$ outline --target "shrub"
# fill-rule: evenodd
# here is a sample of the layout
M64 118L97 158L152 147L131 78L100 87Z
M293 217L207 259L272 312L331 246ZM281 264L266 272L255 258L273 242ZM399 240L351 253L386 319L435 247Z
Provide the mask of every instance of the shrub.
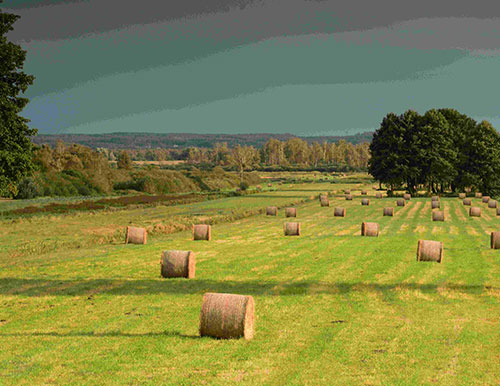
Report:
M17 199L31 199L41 195L40 189L32 177L26 177L20 181L17 187L18 189L17 195L14 197Z

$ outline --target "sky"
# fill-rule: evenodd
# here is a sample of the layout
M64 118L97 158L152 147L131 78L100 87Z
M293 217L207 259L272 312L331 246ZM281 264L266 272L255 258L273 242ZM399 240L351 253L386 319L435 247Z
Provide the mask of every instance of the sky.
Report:
M132 0L3 0L0 9L22 16L7 37L28 51L24 70L37 78L26 94L32 100L22 113L40 133L174 132L179 133L289 133L299 135L344 135L375 130L387 113L413 109L422 113L431 108L452 107L478 120L487 119L500 129L500 3L489 0L419 0Z

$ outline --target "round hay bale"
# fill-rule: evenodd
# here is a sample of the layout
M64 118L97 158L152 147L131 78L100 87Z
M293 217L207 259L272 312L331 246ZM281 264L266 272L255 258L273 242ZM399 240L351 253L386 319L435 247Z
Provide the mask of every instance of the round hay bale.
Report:
M475 194L475 198L481 198L482 197L482 193L480 192L476 192Z
M493 231L495 232L491 232L491 238L490 245L492 249L500 249L500 231Z
M394 216L394 208L392 207L385 207L383 210L383 216Z
M441 208L440 207L440 201L431 201L432 210L433 209Z
M337 217L345 217L346 213L346 209L341 207L336 207L334 210L334 216Z
M444 218L444 211L433 211L432 214L432 221L445 221Z
M362 190L361 193L363 195L367 195L367 191L366 190Z
M361 228L361 235L364 236L370 236L377 237L379 233L379 224L377 223L367 222L363 222Z
M346 200L353 200L353 196L350 194L348 194L345 196Z
M351 193L351 191L349 190L344 190L344 192L346 195L350 195Z
M174 278L178 277L189 278L195 278L195 265L196 265L194 252L190 251L169 250L162 253L161 266L161 276L165 278Z
M321 207L327 207L331 204L329 204L329 200L328 197L325 197L325 196L321 198L320 203Z
M490 199L488 202L488 207L491 208L497 208L497 201L495 200Z
M284 224L284 235L287 236L300 236L301 230L301 228L300 223L296 222L288 222Z
M297 208L293 208L289 207L291 208L285 208L285 217L297 217Z
M260 191L261 189L262 191L262 186L261 185L257 185L256 188L256 189Z
M403 208L406 204L406 201L403 199L398 199L397 202L397 206L402 206Z
M417 261L425 261L441 263L443 256L443 244L442 242L427 240L419 240L417 250Z
M374 186L376 185L372 186L373 191L374 190L378 190L378 186Z
M278 210L279 209L275 206L271 206L266 208L266 215L269 216L277 216Z
M488 203L490 199L490 196L483 196L482 199L482 203Z
M438 201L440 200L439 196L432 196L431 199L432 202Z
M376 193L376 197L377 199L381 199L382 197L382 193Z
M472 217L481 217L481 208L477 207L471 207L469 211L469 216Z
M205 293L203 298L200 316L200 336L207 336L224 339L240 338L242 337L248 340L252 339L254 335L254 300L252 296L216 293Z
M466 197L466 193L459 193L459 199L465 199Z
M500 216L500 207L498 206L497 205L496 215L499 216Z
M361 205L366 206L370 205L370 200L365 198L366 199L362 199L361 204Z
M408 201L409 200L411 199L411 194L407 194L409 193L403 195L404 200Z
M267 185L268 187L272 187L272 183L268 183Z
M145 228L141 228L137 227L127 226L125 242L125 244L146 244L147 242L147 232Z
M193 240L203 240L210 241L211 239L211 225L203 224L196 224L198 225L193 225L193 230L192 228L193 234Z
M463 205L467 206L471 206L472 202L473 201L469 198L467 198L463 200Z

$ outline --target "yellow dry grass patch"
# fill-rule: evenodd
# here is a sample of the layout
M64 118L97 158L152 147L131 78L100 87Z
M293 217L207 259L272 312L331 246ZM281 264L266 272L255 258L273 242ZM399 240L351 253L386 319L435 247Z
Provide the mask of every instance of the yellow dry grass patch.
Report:
M414 203L411 208L407 213L406 216L408 218L412 218L415 214L418 209L422 206L422 202L419 201L419 202Z
M398 234L403 233L408 229L409 225L407 224L402 224L400 228L397 232Z
M414 298L423 299L428 301L432 300L432 297L426 294L425 294L418 289L414 289L406 288L400 286L396 286L394 290L398 293L398 297L402 300L406 301Z
M471 227L473 226L468 226L467 228L467 232L472 235L477 236L478 234L478 233L475 228Z
M454 226L450 226L449 233L455 235L456 235L460 232L459 231L458 227Z
M431 209L431 201L430 203L429 201L425 203L421 212L420 213L419 218L425 218L429 216L429 212Z
M334 234L337 236L348 235L354 234L353 233L359 228L360 230L361 225L354 225L350 227L340 231Z
M427 227L424 225L419 225L415 228L414 233L422 233L427 231Z
M465 207L457 206L455 210L455 214L456 214L459 220L465 221L466 219L466 217L464 212L464 208Z
M442 230L444 229L438 226L434 226L432 229L432 234L443 233L444 230Z

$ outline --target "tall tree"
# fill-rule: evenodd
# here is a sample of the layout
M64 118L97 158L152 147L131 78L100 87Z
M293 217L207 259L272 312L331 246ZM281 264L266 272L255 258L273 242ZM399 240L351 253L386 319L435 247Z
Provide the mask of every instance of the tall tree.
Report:
M241 146L238 144L237 146L231 149L231 157L234 165L237 167L240 178L240 183L243 182L244 171L249 168L258 164L259 160L259 152L252 146Z
M16 193L16 186L19 181L34 170L33 155L33 148L30 137L36 134L36 130L28 127L29 120L19 115L29 101L27 98L21 96L34 81L34 77L23 72L24 62L27 54L20 46L8 41L5 35L13 29L13 25L20 16L3 12L0 8L0 196L10 196Z

